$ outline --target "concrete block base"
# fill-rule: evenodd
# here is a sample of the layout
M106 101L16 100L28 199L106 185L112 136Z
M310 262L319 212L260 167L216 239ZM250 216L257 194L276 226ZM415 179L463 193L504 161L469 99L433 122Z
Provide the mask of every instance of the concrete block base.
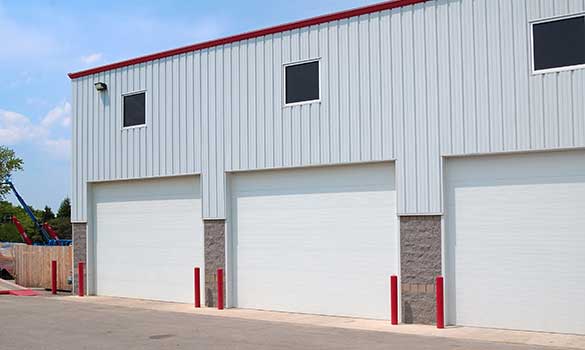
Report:
M221 268L225 270L225 220L204 220L204 248L205 270L205 305L208 307L217 307L217 269ZM224 297L225 295L225 277L224 279Z
M402 309L402 322L407 323L430 324L436 323L435 292L435 277L441 274L441 216L402 216L400 222L401 275Z
M84 273L85 289L84 293L87 294L87 256L86 258L87 250L87 223L72 223L73 255L73 288L72 293L77 295L78 291L78 269L77 267L79 262L84 262L86 266Z

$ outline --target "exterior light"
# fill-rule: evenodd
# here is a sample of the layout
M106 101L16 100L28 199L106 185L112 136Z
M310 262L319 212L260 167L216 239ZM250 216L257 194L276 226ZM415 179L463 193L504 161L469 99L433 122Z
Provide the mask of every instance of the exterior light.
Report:
M102 82L95 82L94 85L97 91L103 91L107 90L107 86L106 83Z

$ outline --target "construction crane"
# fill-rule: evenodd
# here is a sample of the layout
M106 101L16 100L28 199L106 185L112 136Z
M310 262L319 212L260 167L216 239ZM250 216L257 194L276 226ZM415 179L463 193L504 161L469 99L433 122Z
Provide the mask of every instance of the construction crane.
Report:
M2 185L8 185L27 214L33 222L37 231L38 231L47 245L51 245L66 246L71 244L71 240L63 240L58 237L56 233L48 223L41 224L37 219L35 215L16 189L13 183L12 183L8 177L4 182L0 183ZM16 217L12 216L10 219L15 225L21 236L25 242L30 245L32 242L24 230L24 229Z
M16 226L17 230L21 237L24 242L28 245L32 245L33 243L31 239L28 236L19 220L18 220L16 216L12 215L5 215L0 222L1 223L7 223L11 222Z

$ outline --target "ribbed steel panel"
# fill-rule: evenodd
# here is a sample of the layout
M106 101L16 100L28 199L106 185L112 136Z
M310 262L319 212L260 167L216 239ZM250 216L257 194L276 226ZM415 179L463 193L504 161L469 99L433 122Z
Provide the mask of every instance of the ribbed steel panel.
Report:
M437 0L246 40L117 69L73 80L73 219L80 222L87 219L87 182L91 181L202 173L203 217L208 218L225 218L226 171L387 160L395 160L399 214L426 214L442 212L442 156L451 155L580 147L585 147L584 69L533 76L530 70L529 20L579 12L585 9L584 0ZM320 103L290 107L282 107L282 64L309 58L321 58L322 99ZM121 130L121 93L147 89L148 127ZM108 94L98 94L92 84L100 79L109 86Z

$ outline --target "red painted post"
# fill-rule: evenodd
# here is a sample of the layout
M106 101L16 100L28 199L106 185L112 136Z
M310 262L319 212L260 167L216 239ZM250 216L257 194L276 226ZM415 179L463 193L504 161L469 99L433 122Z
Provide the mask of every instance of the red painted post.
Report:
M195 299L194 306L195 308L199 308L201 307L200 300L200 268L195 266L194 271L194 287Z
M441 275L436 278L436 295L437 311L436 309L437 328L442 329L444 328L444 279Z
M51 286L52 294L57 294L57 261L53 260L52 259L51 266Z
M390 279L391 291L391 324L393 325L397 325L398 323L398 300L397 281L397 277L396 275L392 275Z
M218 310L223 310L224 308L224 303L223 282L223 269L219 268L217 271L217 306Z
M84 264L83 262L79 262L78 265L78 295L79 297L83 297L84 295Z

